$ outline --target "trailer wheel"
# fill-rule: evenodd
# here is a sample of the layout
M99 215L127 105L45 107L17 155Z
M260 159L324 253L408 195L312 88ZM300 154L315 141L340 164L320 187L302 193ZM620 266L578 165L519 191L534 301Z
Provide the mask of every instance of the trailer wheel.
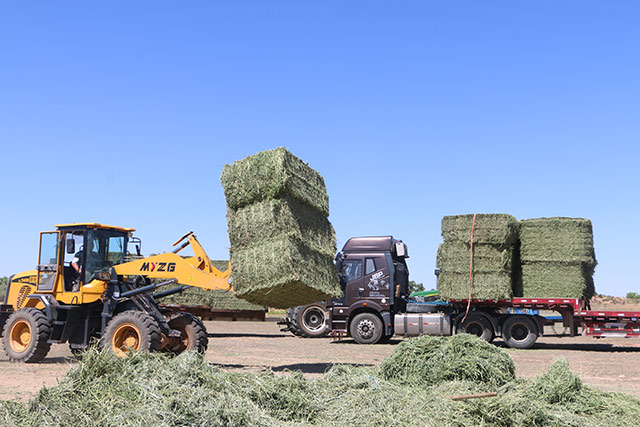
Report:
M383 335L383 324L379 317L372 313L364 312L366 313L361 313L355 316L350 325L350 335L358 344L374 344L380 341L380 340Z
M208 346L208 337L206 329L203 323L195 316L189 313L180 312L172 314L168 320L168 324L171 329L178 330L181 334L181 338L170 344L166 348L171 352L178 354L187 351L196 351L200 353L205 353Z
M494 337L494 331L490 321L485 316L478 314L469 314L457 327L457 333L465 333L475 335L488 342L492 341Z
M502 333L504 341L510 348L524 349L531 348L537 340L538 329L536 323L530 317L521 315L517 315L513 316L509 316L505 321L502 327Z
M4 327L2 339L5 352L11 362L18 362L33 363L38 362L45 358L51 346L48 340L51 334L51 326L46 316L40 311L31 307L17 310L9 316Z
M143 312L132 310L127 310L113 317L107 326L104 334L101 340L101 347L105 348L117 355L123 357L130 351L157 350L161 347L161 333L160 328L156 320L149 315Z

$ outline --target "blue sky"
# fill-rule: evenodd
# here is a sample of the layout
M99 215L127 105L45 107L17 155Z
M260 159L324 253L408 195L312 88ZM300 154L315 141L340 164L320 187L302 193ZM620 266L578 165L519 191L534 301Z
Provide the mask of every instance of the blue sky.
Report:
M285 146L325 176L339 246L352 236L392 234L409 244L411 278L434 288L434 271L442 215L506 211L520 219L547 216L587 217L593 221L597 259L596 291L614 296L640 290L640 280L634 268L637 258L636 218L639 214L640 72L638 2L494 2L303 2L299 1L169 2L3 2L0 7L0 128L2 200L0 215L0 276L35 267L38 232L66 222L94 221L137 228L145 253L165 251L176 238L193 229L213 259L227 257L226 209L219 177L223 165L262 150Z

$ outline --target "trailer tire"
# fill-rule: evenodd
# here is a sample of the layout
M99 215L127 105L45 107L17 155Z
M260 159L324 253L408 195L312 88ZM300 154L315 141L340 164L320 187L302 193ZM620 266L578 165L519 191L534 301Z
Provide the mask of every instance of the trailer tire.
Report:
M51 326L45 314L35 308L30 307L17 310L11 314L7 320L3 329L2 340L6 354L11 362L16 362L35 363L40 361L45 358L50 349L51 345L48 341L51 334Z
M376 314L365 312L356 315L351 322L349 329L351 337L359 344L374 344L379 342L384 334L383 325L382 321Z
M464 320L459 323L456 329L456 333L465 333L477 336L482 339L488 342L491 342L495 336L493 327L490 321L484 316L480 314L471 313Z
M179 354L185 351L196 351L200 353L205 353L208 346L208 337L206 329L203 323L195 316L189 313L179 312L171 315L167 321L170 328L180 331L182 339L178 339L173 343L165 348L172 353Z
M535 343L538 337L538 328L535 321L528 316L522 315L511 315L505 320L502 327L502 334L504 341L510 348L523 349L531 348Z
M146 313L134 310L128 310L120 313L113 317L106 327L104 335L101 339L100 346L117 355L123 357L130 351L152 351L161 349L162 335L158 323L153 317Z

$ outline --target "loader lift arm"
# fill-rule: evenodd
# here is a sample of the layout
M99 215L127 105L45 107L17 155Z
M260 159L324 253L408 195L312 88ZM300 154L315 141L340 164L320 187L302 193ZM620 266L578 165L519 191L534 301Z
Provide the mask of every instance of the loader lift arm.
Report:
M189 232L173 244L176 249L172 252L156 255L114 266L117 275L132 276L145 276L149 278L168 279L176 279L176 282L182 285L193 286L208 290L233 290L230 281L230 266L223 272L214 267L205 251L193 233ZM190 245L194 253L194 257L183 258L177 253Z

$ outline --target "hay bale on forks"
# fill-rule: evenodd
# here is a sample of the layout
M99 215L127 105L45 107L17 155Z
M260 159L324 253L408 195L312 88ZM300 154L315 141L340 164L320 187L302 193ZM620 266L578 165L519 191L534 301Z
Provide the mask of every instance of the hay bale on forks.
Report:
M232 280L236 295L253 303L279 308L287 308L314 302L341 294L338 278L332 261L336 250L335 232L328 219L328 196L322 176L301 160L282 147L251 156L224 167L221 178L228 206L227 217L231 249Z

